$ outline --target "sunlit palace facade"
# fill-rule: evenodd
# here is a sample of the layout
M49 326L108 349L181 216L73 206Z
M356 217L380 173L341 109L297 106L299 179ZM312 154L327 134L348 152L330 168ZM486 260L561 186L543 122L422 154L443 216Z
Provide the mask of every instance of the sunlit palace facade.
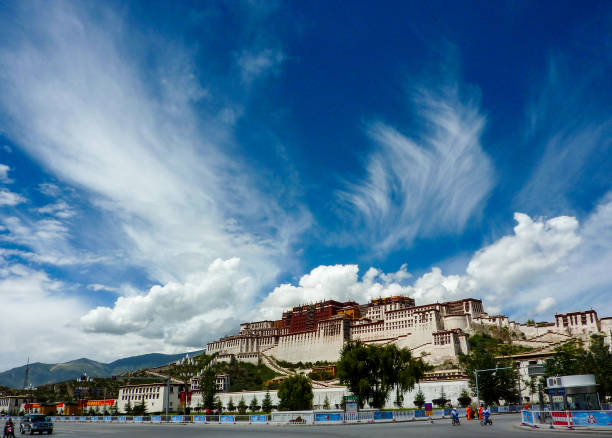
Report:
M238 360L254 361L262 355L292 362L325 360L336 361L345 342L352 340L360 340L367 344L396 344L399 348L409 348L414 356L422 357L433 364L455 359L458 354L469 352L468 336L476 330L485 327L506 331L517 344L535 347L545 347L577 336L586 338L593 333L603 333L609 346L612 327L612 318L598 319L595 311L575 312L570 314L556 315L556 323L522 324L511 321L504 315L489 315L485 313L481 300L472 298L417 306L412 298L404 296L372 299L368 304L359 304L353 301L341 302L330 300L295 307L283 313L281 319L242 323L238 333L207 344L207 354L218 353L221 360L233 357Z

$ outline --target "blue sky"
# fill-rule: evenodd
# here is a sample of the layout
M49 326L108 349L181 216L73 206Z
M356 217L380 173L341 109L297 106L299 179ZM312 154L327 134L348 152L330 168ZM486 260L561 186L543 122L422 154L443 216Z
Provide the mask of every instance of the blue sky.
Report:
M383 2L140 2L25 2L0 5L0 294L11 310L0 326L8 341L0 368L20 365L30 353L32 361L60 361L85 356L104 361L131 354L198 348L250 319L276 318L285 307L325 298L365 300L398 293L414 296L419 304L471 296L482 298L490 313L502 312L516 319L550 319L555 312L594 308L603 316L612 316L612 194L611 128L612 12L609 2Z

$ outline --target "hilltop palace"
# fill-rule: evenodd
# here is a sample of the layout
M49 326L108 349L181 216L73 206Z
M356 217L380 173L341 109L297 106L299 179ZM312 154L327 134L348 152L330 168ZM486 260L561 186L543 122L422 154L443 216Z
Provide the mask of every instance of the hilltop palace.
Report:
M587 340L591 334L598 333L605 335L607 345L611 344L612 330L612 318L599 318L594 310L555 315L555 323L522 324L509 320L507 316L499 315L491 316L484 312L482 300L470 298L454 301L416 306L412 298L404 296L377 298L364 305L352 301L342 302L331 300L296 307L282 314L282 319L274 321L267 320L240 324L240 332L207 344L207 354L219 353L219 360L235 359L241 361L253 362L270 357L291 362L306 361L337 361L344 343L350 340L360 340L367 344L396 344L399 348L409 348L414 356L423 358L433 365L449 360L455 360L459 353L469 353L468 336L478 330L487 329L498 330L511 337L513 343L536 348L548 348L576 337Z

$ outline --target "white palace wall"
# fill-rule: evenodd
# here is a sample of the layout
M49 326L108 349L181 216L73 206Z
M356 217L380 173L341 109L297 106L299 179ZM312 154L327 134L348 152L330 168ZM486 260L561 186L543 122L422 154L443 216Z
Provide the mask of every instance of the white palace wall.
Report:
M413 390L404 393L404 398L403 407L410 408L415 408L414 401L420 386L420 388L424 394L426 402L430 402L434 399L439 398L442 390L454 406L458 405L457 399L464 388L469 390L468 382L465 378L460 380L438 381L425 381L416 386ZM346 387L339 386L329 388L313 389L313 407L316 409L323 409L324 401L326 396L332 409L339 409L345 395L351 395ZM236 407L242 397L248 406L254 396L261 407L267 391L243 391L245 392L225 393L217 393L224 407L228 405L230 398ZM388 409L395 408L395 390L391 390L384 408ZM191 400L191 405L192 409L196 409L202 402L201 395L194 394ZM276 390L270 390L270 396L272 401L272 405L276 406L280 403Z

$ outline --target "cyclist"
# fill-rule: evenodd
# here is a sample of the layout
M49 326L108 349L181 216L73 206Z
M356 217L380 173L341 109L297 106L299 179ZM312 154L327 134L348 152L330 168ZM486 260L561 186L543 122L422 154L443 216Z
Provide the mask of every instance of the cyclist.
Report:
M483 412L484 422L485 425L491 421L489 419L490 413L488 406L486 406Z
M454 406L451 411L452 423L455 424L460 424L458 412Z

